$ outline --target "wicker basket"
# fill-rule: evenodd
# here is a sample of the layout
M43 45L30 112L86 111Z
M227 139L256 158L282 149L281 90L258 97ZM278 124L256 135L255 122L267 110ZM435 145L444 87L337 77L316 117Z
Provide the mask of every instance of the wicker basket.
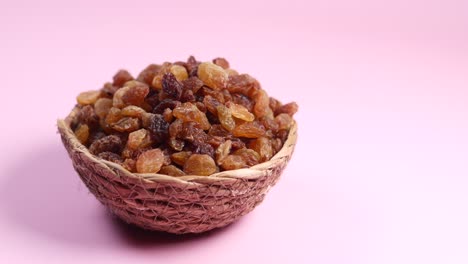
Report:
M246 169L241 169L221 172L208 176L189 176L175 177L158 174L138 174L129 172L119 165L99 158L91 154L86 147L79 142L70 128L70 123L76 116L76 111L72 111L70 115L64 120L58 120L58 128L62 141L72 160L75 169L84 183L100 202L110 209L113 213L125 221L147 229L179 234L186 233L198 233L225 226L251 211L262 201L269 190L277 181L292 155L297 137L297 123L293 124L287 140L282 148L271 160Z

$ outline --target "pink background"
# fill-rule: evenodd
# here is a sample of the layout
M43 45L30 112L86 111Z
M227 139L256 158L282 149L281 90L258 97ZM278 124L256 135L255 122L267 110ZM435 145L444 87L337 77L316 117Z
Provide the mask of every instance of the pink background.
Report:
M245 1L78 1L4 1L0 1L1 136L0 169L0 263L337 263L468 263L468 1L455 1L344 1ZM151 62L185 59L191 54L205 61L220 55L228 58L234 68L257 77L270 94L286 101L296 100L301 108L297 116L300 136L295 155L279 183L256 210L228 228L204 235L184 238L142 232L113 220L88 192L75 173L56 133L55 120L67 114L80 91L98 88L122 66L135 73Z

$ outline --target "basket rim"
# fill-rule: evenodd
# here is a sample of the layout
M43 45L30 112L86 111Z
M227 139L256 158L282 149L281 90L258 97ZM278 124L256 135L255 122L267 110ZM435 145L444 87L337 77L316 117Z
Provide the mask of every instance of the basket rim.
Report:
M288 137L283 146L270 160L247 168L233 170L229 170L215 173L208 176L190 175L181 176L177 177L173 176L156 173L133 173L127 170L122 166L116 163L99 158L88 151L88 148L79 142L70 127L71 122L76 118L78 109L75 107L65 119L57 119L58 132L67 139L72 148L71 150L82 154L96 163L98 163L113 171L117 171L116 175L121 177L124 176L140 179L150 183L159 182L163 182L185 184L190 184L211 183L214 181L231 181L239 179L252 180L260 178L265 175L265 171L275 168L284 163L288 162L294 150L297 139L297 123L294 119L288 134Z

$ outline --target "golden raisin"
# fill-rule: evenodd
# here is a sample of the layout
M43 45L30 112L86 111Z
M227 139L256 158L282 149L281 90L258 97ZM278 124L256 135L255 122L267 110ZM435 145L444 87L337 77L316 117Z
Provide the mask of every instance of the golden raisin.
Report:
M275 121L278 125L279 130L285 130L289 129L293 121L293 120L291 116L285 113L281 113L283 114L280 114L275 117Z
M234 136L238 137L253 138L257 138L265 135L265 129L263 125L256 121L252 122L246 122L235 127L235 128L232 132Z
M132 149L136 149L143 148L150 146L152 143L150 136L150 133L145 129L140 129L130 133L128 137L127 146Z
M78 104L83 105L88 105L93 104L98 100L101 95L101 91L88 91L80 93L77 97L77 100Z
M172 162L173 162L178 165L183 166L187 160L192 154L192 152L188 151L180 151L182 152L177 152L172 154L171 157Z
M231 140L226 140L226 141L220 144L215 153L216 157L216 162L220 165L222 164L224 159L228 156L231 150L232 142Z
M255 118L255 116L251 113L250 113L248 109L242 105L237 104L235 103L229 102L225 105L227 105L231 111L233 117L246 121L250 122L254 120Z
M217 65L210 62L202 62L198 67L198 76L204 83L206 85L211 88L218 90L225 88L227 84L228 80L228 75L225 70L221 67Z
M114 123L111 127L115 130L121 132L131 132L140 129L140 122L138 118L125 117Z
M140 107L134 105L130 105L125 107L121 110L121 115L124 116L131 117L142 118L146 111Z
M221 165L220 166L225 170L232 170L244 168L248 167L245 161L241 156L235 155L228 155L223 161Z
M251 149L246 148L243 148L236 150L233 154L241 157L245 162L247 166L251 166L255 165L259 163L261 158L259 154L255 151Z
M269 104L270 101L268 96L264 90L258 90L255 96L255 105L253 110L256 117L259 118L263 117L268 114L268 109L271 111Z
M81 143L85 145L87 143L89 136L90 132L89 130L89 126L85 124L81 124L76 128L75 132L74 130L75 135L80 142Z
M97 100L94 105L94 109L97 116L102 119L106 117L107 114L112 106L112 99L106 98L101 98Z
M185 67L178 65L172 65L170 69L170 72L176 77L177 81L181 82L182 81L188 79L188 74L186 69L185 68Z
M166 165L168 166L163 166L159 172L161 174L169 175L172 176L176 176L176 177L180 176L184 176L187 174L180 169L173 165Z
M257 152L260 156L261 161L264 162L270 160L273 155L274 149L273 151L272 145L269 138L264 137L260 137L260 138L253 140L249 143L249 148L252 149Z
M138 173L158 173L161 168L163 164L164 160L164 155L162 151L158 148L156 149L152 149L142 153L138 158L136 162L136 169Z
M177 118L182 120L185 122L193 121L199 124L203 130L208 130L211 126L205 114L198 109L195 105L189 102L187 102L178 107L176 107L173 111L173 115Z
M221 124L226 130L231 131L235 128L236 124L233 118L232 119L231 111L230 109L223 105L218 105L217 108L218 118Z
M191 175L208 176L216 172L217 168L215 162L211 156L204 154L192 154L186 161L184 165L184 172L187 174Z

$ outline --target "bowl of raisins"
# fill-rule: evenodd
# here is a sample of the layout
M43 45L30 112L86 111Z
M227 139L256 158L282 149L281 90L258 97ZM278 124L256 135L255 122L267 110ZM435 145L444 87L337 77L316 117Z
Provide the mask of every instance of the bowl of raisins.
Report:
M275 185L293 153L297 135L297 124L293 118L299 107L294 102L285 104L269 96L256 79L247 74L240 74L231 68L227 60L220 58L201 63L192 56L186 61L148 65L135 79L127 70L120 70L114 76L112 82L105 83L101 89L83 92L77 96L77 104L66 118L58 120L58 129L63 143L72 161L73 167L92 194L114 214L127 222L145 229L179 234L203 232L228 225L252 210L262 201L271 187Z

